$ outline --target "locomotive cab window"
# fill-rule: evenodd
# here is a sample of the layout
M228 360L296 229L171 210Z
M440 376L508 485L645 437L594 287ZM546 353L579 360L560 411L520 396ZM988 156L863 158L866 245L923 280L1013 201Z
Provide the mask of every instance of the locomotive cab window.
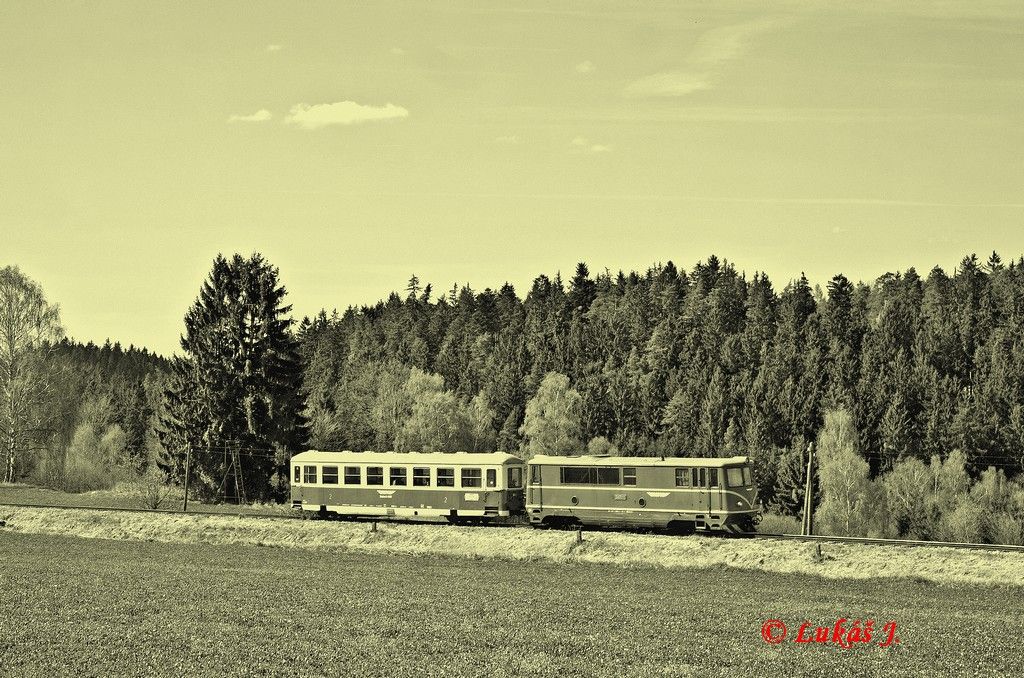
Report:
M430 467L413 467L413 486L425 487L430 485Z
M293 482L297 483L301 482L301 467L297 465L294 468L294 477Z
M389 482L391 486L405 486L407 483L407 477L406 468L402 467L389 467Z
M324 466L322 470L322 483L326 485L337 485L339 477L337 466Z
M508 489L519 489L522 485L522 469L519 467L510 467L508 470Z
M345 466L344 471L344 485L359 485L361 481L361 471L360 467Z
M541 484L541 468L539 464L535 464L530 466L530 482L533 484Z
M455 483L454 479L455 477L455 473L454 468L437 468L437 487L454 487Z
M496 487L497 481L497 473L496 469L486 469L486 487L492 488Z
M744 484L746 487L752 486L751 472L749 467L743 467L742 469Z
M317 484L317 467L313 465L307 465L303 467L303 484Z
M744 486L743 469L736 467L731 467L726 469L726 479L729 487L740 487Z
M383 467L367 467L366 480L366 485L384 485L384 471Z
M622 477L623 485L628 486L634 486L637 484L636 473L636 467L624 467L622 470Z
M682 468L675 468L675 485L678 487L687 487L691 485L691 471L696 471L696 469Z
M481 469L477 468L463 468L461 472L461 487L466 488L477 488L481 487Z

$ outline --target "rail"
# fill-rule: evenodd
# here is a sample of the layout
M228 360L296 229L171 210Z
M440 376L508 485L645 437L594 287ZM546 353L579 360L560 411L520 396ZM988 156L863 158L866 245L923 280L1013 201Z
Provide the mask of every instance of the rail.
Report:
M29 503L12 503L0 502L0 507L15 508L59 509L78 510L87 510L111 512L123 512L161 514L171 514L205 516L236 517L267 519L281 519L292 520L303 519L301 515L278 514L238 511L215 511L193 510L184 511L176 509L104 506L76 505L70 505L62 504L58 505Z
M1002 551L1009 552L1024 552L1024 546L1004 544L985 544L977 543L895 539L817 535L806 535L755 533L743 533L742 536L763 539L793 540L823 543L853 543L871 545L914 547L939 547L960 549Z

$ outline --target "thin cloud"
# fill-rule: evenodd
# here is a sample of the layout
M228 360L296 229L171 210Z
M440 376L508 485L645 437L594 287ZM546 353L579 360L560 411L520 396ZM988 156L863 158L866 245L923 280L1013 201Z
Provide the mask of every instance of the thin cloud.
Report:
M583 74L587 74L593 72L595 69L595 65L590 60L586 60L576 65L575 68L576 72Z
M282 45L278 44L269 44L266 48L266 52L277 52L282 50Z
M570 145L579 150L594 153L604 153L609 152L612 150L611 146L604 144L599 144L593 143L585 137L581 136L577 136L571 140Z
M712 88L716 82L712 69L739 58L748 52L754 37L775 30L788 24L789 20L773 19L762 19L754 21L715 28L703 33L686 58L690 68L661 72L642 77L628 84L623 91L624 96L634 98L679 97L695 92Z
M350 125L368 122L407 118L409 114L408 109L388 103L384 106L363 105L353 101L342 101L340 102L310 105L301 102L292 107L285 122L307 129L316 129L333 125Z
M403 48L397 47L393 47L390 49L390 53L395 56L404 56L407 52Z
M643 77L629 84L623 91L623 95L631 98L680 97L694 92L712 88L712 83L708 74L702 73L672 72L664 72Z
M231 115L228 119L228 123L241 122L264 122L272 119L273 115L268 109L261 109L250 115Z
M494 141L499 144L504 145L517 145L521 143L521 139L515 135L505 135L496 137Z
M743 56L749 49L752 39L759 35L775 30L789 22L776 19L763 19L754 21L712 29L703 34L688 57L690 63L698 64L717 65Z

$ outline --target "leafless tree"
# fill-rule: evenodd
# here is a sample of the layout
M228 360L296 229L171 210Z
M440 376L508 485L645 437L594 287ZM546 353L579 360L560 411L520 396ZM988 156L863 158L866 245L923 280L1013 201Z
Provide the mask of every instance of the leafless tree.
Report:
M43 429L41 418L42 407L53 388L53 381L47 373L46 349L63 336L58 306L47 303L41 287L22 273L17 267L8 266L0 269L0 423L3 439L3 466L0 470L0 478L7 482L13 482L20 463L19 454L33 448Z

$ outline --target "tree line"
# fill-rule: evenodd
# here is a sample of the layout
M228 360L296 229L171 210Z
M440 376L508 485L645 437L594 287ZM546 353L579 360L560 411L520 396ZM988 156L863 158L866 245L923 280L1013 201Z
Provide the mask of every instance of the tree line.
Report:
M764 273L749 276L714 255L685 271L668 262L642 272L592 273L581 262L569 280L540 274L522 298L511 285L477 291L463 284L438 295L413 275L405 289L376 304L316 315L293 326L277 270L260 256L218 258L194 305L186 314L181 357L157 361L135 387L139 413L128 426L109 417L94 428L97 437L113 422L138 445L141 418L159 440L160 466L180 480L186 455L194 453L200 491L214 496L230 473L256 496L269 496L285 486L281 464L294 449L507 450L528 456L537 453L615 452L627 455L752 456L765 500L783 512L796 513L802 501L802 475L807 445L821 434L827 412L846 411L856 437L855 448L872 482L914 461L927 465L956 453L970 479L980 478L990 467L1011 478L1024 467L1024 258L1005 264L995 252L983 262L970 254L950 274L936 266L923 277L915 270L883 274L868 285L836 275L820 290L801 275L778 290Z

